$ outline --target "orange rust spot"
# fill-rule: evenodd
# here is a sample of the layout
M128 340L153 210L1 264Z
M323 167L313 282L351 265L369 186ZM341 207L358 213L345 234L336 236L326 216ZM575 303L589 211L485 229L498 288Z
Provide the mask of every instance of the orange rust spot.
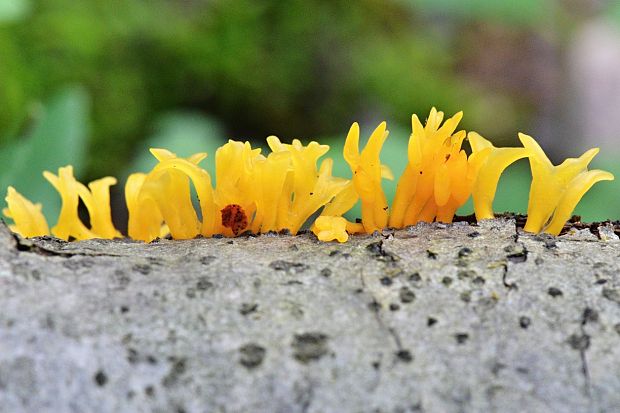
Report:
M248 220L246 215L243 209L240 205L236 204L231 204L224 207L221 211L222 225L231 229L234 235L237 235L246 228L248 224Z

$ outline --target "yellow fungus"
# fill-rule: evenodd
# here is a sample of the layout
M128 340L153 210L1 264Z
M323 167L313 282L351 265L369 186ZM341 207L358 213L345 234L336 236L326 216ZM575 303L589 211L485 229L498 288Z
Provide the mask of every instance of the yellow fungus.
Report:
M472 148L471 164L474 169L475 180L472 190L472 195L474 206L475 215L477 220L488 219L494 218L492 206L500 176L507 167L518 160L527 157L529 152L526 148L497 148L489 141L484 138L476 132L469 132L468 139Z
M461 147L466 135L464 131L454 133L462 117L462 111L442 123L445 114L432 108L424 127L416 115L412 115L412 131L408 146L408 164L398 183L389 222L390 227L399 228L422 221L431 222L435 220L450 223L457 209L465 203L470 194L471 182L467 179L469 166L467 156Z
M122 236L113 226L109 204L109 186L116 184L116 178L107 177L90 183L88 188L76 180L73 175L73 170L71 166L58 168L58 176L46 171L42 174L54 187L60 195L62 204L57 224L52 229L52 234L59 238L67 240L72 238L78 240L94 238L110 238ZM84 203L88 211L91 223L90 229L83 224L78 215L78 207L80 197Z
M386 197L381 185L381 178L393 178L391 171L385 166L380 164L380 152L389 132L386 129L386 123L382 122L373 132L361 153L359 149L359 143L360 131L357 122L352 125L346 138L343 154L346 161L349 165L353 175L352 180L355 190L362 203L362 224L365 232L370 233L376 230L380 230L386 227L388 222L388 205ZM338 200L339 203L350 203L351 197L347 200Z
M10 185L5 199L8 206L3 210L3 214L8 218L12 219L15 224L8 226L12 231L24 237L30 237L41 236L50 234L49 228L46 220L41 211L42 205L39 203L34 204L18 192Z
M318 217L312 230L319 240L324 241L329 241L336 240L339 242L346 242L348 239L348 235L346 229L347 223L346 219L342 217L328 216L321 215L323 216Z
M245 232L258 233L288 230L294 235L320 210L320 215L310 227L320 240L345 242L351 234L372 232L390 226L398 228L420 222L452 222L456 210L472 196L477 220L493 218L492 204L501 174L510 164L524 157L529 157L532 174L526 231L558 234L581 198L596 182L614 179L610 173L598 170L588 171L587 166L599 150L593 149L576 159L569 159L554 167L532 137L519 134L523 148L498 148L475 132L455 131L462 117L461 112L444 121L444 113L432 108L424 125L416 115L412 115L412 131L407 148L408 165L399 180L391 211L381 184L383 179L394 179L391 170L380 162L380 152L389 134L383 121L372 133L363 149L359 149L360 132L358 123L353 123L346 137L343 154L353 176L350 180L332 176L333 161L329 158L319 161L330 148L313 141L304 146L298 138L286 145L273 135L266 139L271 151L266 157L248 142L229 141L215 152L215 181L199 164L208 154L200 152L184 159L165 149L152 148L151 152L158 162L148 173L133 173L125 184L125 197L129 213L128 237L148 242L168 234L175 240L214 235L237 236ZM72 166L58 169L58 175L44 171L45 177L60 194L62 205L57 223L50 232L62 239L112 238L122 236L112 225L110 205L110 186L117 182L108 176L84 185L74 179ZM14 221L10 229L26 237L50 234L39 204L33 204L9 186L3 214ZM362 219L352 223L343 217L360 200L362 208ZM88 212L91 224L87 227L78 217L80 198ZM467 135L473 152L468 156L461 147ZM193 199L192 186L198 200Z
M570 217L574 208L585 193L596 183L603 180L613 180L614 176L609 172L598 170L587 171L587 167L598 152L598 148L590 149L578 158L568 158L558 166L553 165L537 142L529 136L520 133L519 138L524 146L530 151L529 157L532 174L532 179L528 204L528 216L524 230L537 233L542 231L558 236L566 222Z

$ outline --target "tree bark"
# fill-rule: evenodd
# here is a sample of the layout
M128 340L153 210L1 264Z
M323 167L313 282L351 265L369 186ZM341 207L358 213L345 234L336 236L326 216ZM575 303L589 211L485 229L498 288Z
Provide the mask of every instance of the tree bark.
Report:
M353 238L346 244L319 243L313 234L161 241L145 244L123 240L95 240L67 243L49 237L31 240L18 239L2 225L0 229L0 412L153 412L472 412L615 411L620 404L620 243L611 226L572 231L560 238L522 233L511 219L498 219L479 223L421 224L409 229Z

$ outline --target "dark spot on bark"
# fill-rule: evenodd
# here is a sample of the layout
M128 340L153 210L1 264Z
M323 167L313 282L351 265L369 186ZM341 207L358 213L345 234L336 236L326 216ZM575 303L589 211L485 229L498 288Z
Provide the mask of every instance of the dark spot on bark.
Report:
M101 370L100 370L98 371L97 371L94 377L94 380L97 385L101 387L105 386L108 381L108 378L106 374Z
M327 344L328 336L319 332L313 332L311 333L295 334L292 344L293 352L293 357L298 361L305 364L319 359L325 355L328 351Z
M522 329L526 329L530 326L531 322L531 320L529 317L525 316L521 316L520 318L519 316L519 324Z
M383 246L383 241L378 241L368 244L366 247L367 251L369 251L374 258L381 261L388 263L394 263L400 259L394 254L390 252L385 250Z
M524 263L527 259L528 252L524 245L518 245L511 245L504 248L504 251L510 253L506 257L509 262L516 263Z
M146 357L146 361L150 364L153 365L157 364L157 359L153 355L149 355Z
M419 273L420 272L415 272L411 274L410 274L408 278L409 281L413 283L416 283L421 281L422 279Z
M31 271L31 275L34 280L39 281L41 280L41 275L39 271L35 269Z
M389 309L392 311L397 311L401 308L400 307L397 303L392 303L389 305Z
M308 269L308 265L302 263L292 262L281 260L277 260L270 263L269 267L277 271L282 271L286 272L290 274L295 274L300 273Z
M544 242L544 247L547 249L556 249L557 247L556 241L552 239L545 239Z
M590 344L590 336L586 334L572 334L567 341L574 350L582 351L588 349Z
M620 323L616 323L614 326L614 331L615 329L616 333L620 335Z
M414 301L416 297L415 293L412 290L405 286L402 286L399 292L399 297L402 303L410 303Z
M71 257L63 262L63 266L72 271L75 271L79 269L81 267L80 266L79 262L73 259L73 257Z
M410 363L413 359L413 357L409 350L400 349L402 350L397 351L396 354L397 359L403 362Z
M151 266L147 264L137 264L132 267L132 271L140 273L144 275L148 275L151 271Z
M138 354L137 350L133 349L134 348L129 348L128 350L127 361L132 364L133 364L137 363L138 359Z
M555 298L555 297L562 296L563 294L561 290L555 287L549 287L547 291L547 293L551 296Z
M464 302L469 303L471 300L471 292L469 291L464 291L460 293L460 299Z
M320 271L320 275L326 278L329 278L332 274L332 273L331 269L327 268L324 268Z
M616 303L620 304L620 289L608 288L603 288L602 291L602 296L607 299Z
M438 255L438 254L430 250L428 250L426 251L428 259L437 259Z
M478 237L482 234L478 233L480 232L474 231L466 235L469 236L467 237L474 238Z
M129 307L127 306L121 306L120 309L121 313L125 313L129 312Z
M375 362L371 362L373 363L371 364L374 369L377 370L379 369L381 364L380 361L373 361Z
M506 368L507 367L506 364L499 362L494 362L492 366L491 367L491 371L493 374L494 375L498 375L500 371Z
M124 288L128 286L131 281L130 277L125 274L122 270L116 270L114 274L116 280L121 288Z
M465 279L470 279L476 276L477 275L476 271L472 270L459 270L457 274L458 279L462 280Z
M149 385L144 388L144 393L149 397L154 397L155 391L154 386L150 385Z
M166 261L162 258L158 257L148 257L147 260L150 264L157 265L163 265L165 262Z
M341 253L340 252L339 250L332 250L331 252L330 250L329 256L332 257L337 255Z
M469 336L467 333L457 333L456 335L455 333L455 338L458 344L463 344L468 340Z
M291 244L293 245L289 246L289 250L294 251L298 251L299 249L297 245L295 244Z
M480 286L485 284L486 280L482 277L480 276L478 276L474 278L472 282L473 282L473 284Z
M171 365L170 369L166 376L162 379L162 383L164 387L169 387L177 383L180 377L186 370L186 358L182 357L180 358L174 357L169 358Z
M582 317L582 325L584 325L588 323L589 322L597 322L599 317L598 312L590 307L586 307L583 312Z
M442 278L441 282L447 287L451 285L453 281L451 277L446 276Z
M432 327L434 325L438 322L438 320L432 317L428 317L427 320L427 325L428 327Z
M192 299L196 297L196 290L193 288L191 287L186 289L186 297Z
M196 289L200 291L204 291L210 289L214 286L212 282L210 282L205 276L199 278L196 284Z
M200 260L199 260L202 265L210 265L214 260L215 262L216 257L212 255L208 255L200 258Z
M228 242L227 240L227 244L232 245L234 244L234 241L233 240L229 240Z
M602 285L608 282L608 280L606 279L598 279L595 283L595 284L600 285Z
M381 284L384 286L389 286L393 284L393 281L391 277L385 276L380 279Z
M544 261L542 258L538 257L534 259L536 260L534 261L536 265L540 265L545 262Z
M458 253L458 258L462 258L467 257L471 255L473 251L469 248L468 247L464 247L460 249Z
M242 303L239 311L241 315L245 316L250 314L256 311L258 307L258 303Z
M216 239L220 239L224 238L224 235L223 234L215 234L211 237Z
M243 346L239 349L240 356L239 363L248 369L252 369L258 367L263 361L266 353L266 349L258 344L250 343Z
M369 309L374 312L378 312L381 308L381 304L375 300L374 300L368 304Z

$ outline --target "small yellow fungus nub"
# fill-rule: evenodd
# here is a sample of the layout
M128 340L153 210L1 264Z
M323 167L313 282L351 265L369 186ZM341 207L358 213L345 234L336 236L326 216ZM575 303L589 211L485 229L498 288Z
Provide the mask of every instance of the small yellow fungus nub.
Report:
M345 218L332 216L323 216L323 215L317 218L312 229L313 233L322 241L329 241L336 240L339 242L346 242L348 239L348 235L346 230L347 222Z
M18 192L11 186L9 186L7 195L5 199L7 203L8 207L3 210L3 214L8 218L12 219L15 224L8 226L12 231L24 237L31 237L49 235L50 233L47 222L41 211L42 205L39 203L34 204Z
M599 151L598 147L590 149L578 158L568 158L559 165L554 166L534 139L527 135L519 133L519 138L524 146L530 151L529 159L532 172L532 179L528 204L528 216L524 230L537 233L542 231L554 235L558 235L579 201L583 196L595 183L605 180L613 180L614 176L608 172L600 170L586 170L589 164Z

